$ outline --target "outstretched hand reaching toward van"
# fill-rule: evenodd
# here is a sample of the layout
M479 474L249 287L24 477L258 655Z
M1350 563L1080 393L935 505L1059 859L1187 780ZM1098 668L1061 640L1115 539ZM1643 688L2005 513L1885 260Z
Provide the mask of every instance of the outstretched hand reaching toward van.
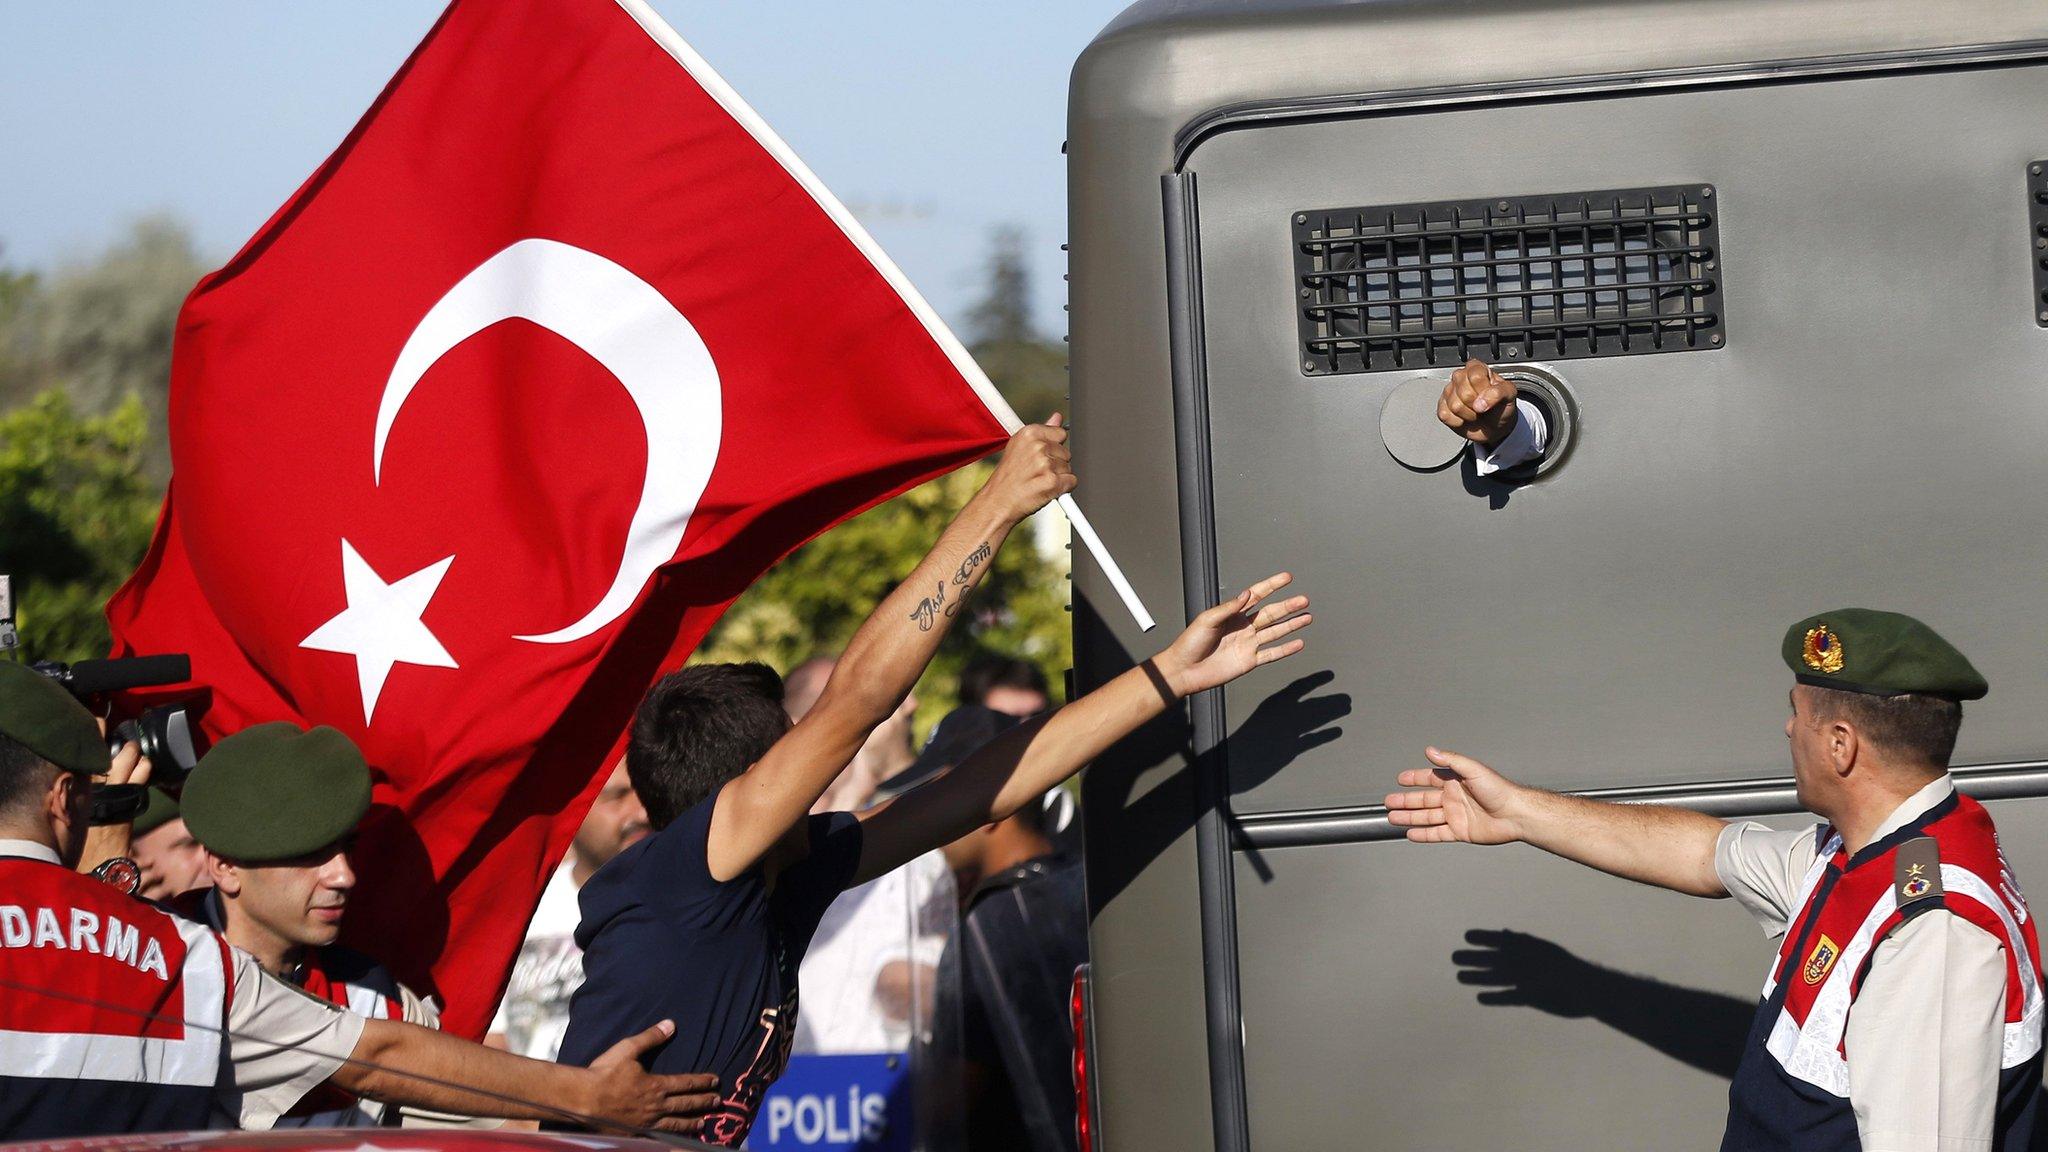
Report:
M1152 661L1176 693L1183 697L1230 682L1256 667L1295 654L1305 645L1301 639L1276 643L1311 622L1302 612L1310 603L1305 595L1262 606L1261 602L1291 583L1291 574L1281 572L1251 586L1233 598L1200 613L1176 641Z
M1307 596L1261 604L1292 581L1282 572L1261 581L1227 601L1198 615L1169 648L1047 717L1027 721L975 751L941 777L913 789L888 804L859 813L863 835L855 883L879 876L934 848L948 844L980 826L1003 820L1061 783L1110 746L1194 692L1221 686L1258 667L1299 653L1305 641L1292 635L1311 624Z
M1407 829L1406 838L1416 842L1459 842L1479 844L1504 844L1520 839L1511 822L1510 812L1518 786L1478 760L1430 747L1425 754L1438 768L1405 770L1398 774L1397 783L1414 791L1392 793L1386 799L1390 824Z
M1606 802L1518 784L1473 758L1431 747L1425 753L1435 768L1403 770L1396 779L1405 790L1386 796L1389 823L1405 829L1408 840L1420 843L1457 842L1488 845L1522 842L1611 874L1697 896L1722 897L1728 894L1714 867L1715 847L1725 823L1708 815L1676 807Z

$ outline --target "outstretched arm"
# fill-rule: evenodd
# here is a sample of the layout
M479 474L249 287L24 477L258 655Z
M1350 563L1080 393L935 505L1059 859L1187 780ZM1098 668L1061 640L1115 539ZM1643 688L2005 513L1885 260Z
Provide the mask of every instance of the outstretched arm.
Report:
M1021 725L974 752L944 776L911 791L889 805L861 814L864 838L855 883L879 876L980 826L1005 819L1070 776L1114 743L1190 694L1230 682L1255 667L1291 656L1304 646L1302 639L1280 641L1311 623L1305 595L1260 607L1260 603L1292 580L1284 572L1259 582L1232 600L1203 612L1169 648L1046 718Z
M1520 785L1476 760L1431 747L1426 754L1438 768L1401 771L1397 781L1408 790L1386 796L1390 823L1407 829L1407 839L1422 843L1464 842L1478 844L1527 843L1559 856L1620 877L1703 897L1722 897L1728 894L1714 867L1715 849L1724 821L1682 808L1643 804L1615 804Z
M926 667L972 591L982 581L1009 532L1024 519L1075 486L1064 430L1056 414L1048 425L1024 427L1013 436L995 473L948 527L930 553L898 588L885 598L855 634L814 706L762 759L722 789L712 816L707 853L711 875L723 882L748 870L807 816L812 805L859 750L871 731L893 713Z
M638 1062L645 1053L672 1037L674 1027L669 1021L622 1041L585 1069L537 1061L482 1046L423 1027L395 1021L367 1021L348 1062L332 1074L330 1082L356 1095L415 1108L462 1114L538 1120L609 1121L623 1128L695 1133L702 1114L716 1104L717 1077L708 1074L658 1075L645 1071Z

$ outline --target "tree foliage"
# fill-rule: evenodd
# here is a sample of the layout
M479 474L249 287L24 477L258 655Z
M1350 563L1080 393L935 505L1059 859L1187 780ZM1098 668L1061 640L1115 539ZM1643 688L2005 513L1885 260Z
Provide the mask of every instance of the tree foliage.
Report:
M969 314L970 350L1022 419L1037 424L1064 407L1068 388L1065 345L1042 337L1031 318L1032 287L1025 255L1025 235L1019 228L1000 228L992 236L985 294Z
M133 396L143 403L151 434L142 457L149 475L160 482L170 475L166 417L172 343L178 310L204 269L187 230L165 217L142 220L96 259L29 282L11 308L5 283L0 283L0 318L12 339L0 338L0 404L16 404L53 387L62 388L83 413L109 413ZM18 367L9 372L9 360L18 360Z
M0 267L0 571L13 577L22 645L30 657L69 661L106 655L110 640L104 616L105 602L140 562L147 545L169 467L166 421L169 368L177 311L204 269L185 229L170 220L145 219L95 259L43 275Z
M102 416L80 416L63 392L53 390L0 417L0 558L15 582L19 629L28 658L70 661L106 655L111 641L104 615L105 602L134 569L147 547L162 491L143 471L150 433L143 403L133 395Z

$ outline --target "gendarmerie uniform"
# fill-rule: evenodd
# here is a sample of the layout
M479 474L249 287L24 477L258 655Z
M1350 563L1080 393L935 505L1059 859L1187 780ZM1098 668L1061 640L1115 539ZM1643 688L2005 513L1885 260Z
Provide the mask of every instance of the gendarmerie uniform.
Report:
M211 931L64 866L57 852L43 841L0 839L0 1140L203 1129L218 1109L253 1127L265 1127L340 1067L356 1046L364 1021L273 979ZM67 772L105 772L108 756L89 713L55 684L19 665L0 663L0 733Z
M216 856L242 864L265 865L330 855L354 830L371 803L372 779L361 753L343 733L325 726L303 732L290 723L276 722L252 726L222 740L207 752L187 783L180 804L191 835ZM397 1020L438 1028L436 1008L407 988L376 960L344 947L306 947L298 967L281 978L313 996L367 1019ZM276 1128L376 1127L387 1122L387 1107L380 1102L358 1099L328 1084L274 1123ZM217 889L190 893L178 903L181 911L224 935L228 930L227 905Z
M337 947L309 948L297 970L283 978L308 994L366 1019L402 1021L432 1028L440 1027L436 1007L403 985L384 966L354 950ZM388 1109L383 1103L354 1097L330 1085L323 1085L274 1123L275 1128L371 1127L385 1125ZM182 912L217 932L225 932L225 917L218 893L210 889L192 893L176 903Z
M1714 865L1726 889L1781 942L1733 1084L1723 1149L2024 1150L2036 1125L2043 1064L2043 997L2040 949L2027 904L2000 850L1990 814L1942 775L1903 801L1854 855L1829 825L1779 832L1754 823L1731 824L1719 837ZM1863 692L1979 699L1987 687L1959 652L1911 618L1851 609L1800 622L1786 638L1786 658L1804 684Z

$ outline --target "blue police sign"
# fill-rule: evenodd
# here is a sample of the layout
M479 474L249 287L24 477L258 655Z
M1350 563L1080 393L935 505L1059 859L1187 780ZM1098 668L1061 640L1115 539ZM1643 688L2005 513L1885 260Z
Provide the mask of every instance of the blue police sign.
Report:
M819 1152L909 1152L913 1145L913 1099L910 1062L906 1055L889 1053L849 1055L793 1055L782 1078L765 1095L746 1146L756 1152Z

